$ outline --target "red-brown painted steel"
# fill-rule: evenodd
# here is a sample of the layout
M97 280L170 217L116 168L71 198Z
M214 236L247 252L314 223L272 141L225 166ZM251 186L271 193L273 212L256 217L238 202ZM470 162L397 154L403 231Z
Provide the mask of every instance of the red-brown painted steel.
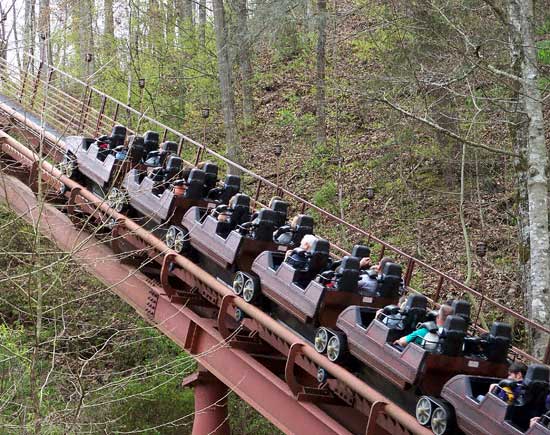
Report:
M42 232L53 240L63 249L72 253L74 257L130 304L144 317L153 320L159 329L195 356L201 364L280 428L288 433L298 433L315 428L315 433L350 433L347 429L318 407L310 403L296 400L286 383L244 351L223 345L223 339L216 328L216 321L199 315L180 303L174 302L160 287L129 267L117 263L111 251L86 239L86 234L76 230L68 218L52 207L44 207L41 216L36 215L38 208L32 206L36 200L29 189L20 186L2 191L10 203L33 222L39 224ZM377 416L377 422L401 429L392 433L429 433L426 429L419 426L413 417L409 415L341 367L331 363L291 332L254 306L249 305L239 298L234 298L233 303L286 344L300 343L300 353L310 361L324 368L364 400L367 413L375 402L386 402L385 411ZM233 297L231 290L190 261L169 250L162 242L130 220L112 210L102 201L73 181L63 176L48 162L42 160L40 164L42 180L58 187L61 182L77 192L74 197L81 208L86 205L94 213L102 213L114 219L161 256L169 254L177 266L194 277L197 284L210 287L221 296ZM29 168L39 159L35 153L1 132L2 150Z

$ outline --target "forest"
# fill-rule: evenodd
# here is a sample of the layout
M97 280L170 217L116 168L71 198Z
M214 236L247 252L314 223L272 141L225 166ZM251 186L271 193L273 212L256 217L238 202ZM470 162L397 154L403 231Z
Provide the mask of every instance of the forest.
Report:
M550 321L550 254L548 191L547 98L550 94L550 17L544 0L0 0L0 56L22 70L35 68L22 53L27 52L217 151L338 216L442 270L489 297L545 326ZM195 361L136 315L103 285L79 269L79 265L3 206L0 215L0 433L136 433L159 434L191 433L193 392L179 388L181 379L195 370ZM232 433L275 433L276 429L235 395L229 397ZM514 338L538 357L542 357L549 337L531 332L519 324L514 326ZM349 250L358 241L348 231L313 214L326 235ZM481 314L487 324L500 316L486 308ZM60 81L65 93L77 93L68 82Z

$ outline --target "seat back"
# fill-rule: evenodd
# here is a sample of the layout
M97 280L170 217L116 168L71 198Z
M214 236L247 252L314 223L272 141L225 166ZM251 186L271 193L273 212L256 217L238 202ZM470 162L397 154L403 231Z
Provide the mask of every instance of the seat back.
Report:
M515 408L512 419L514 423L524 430L528 429L530 418L542 415L546 410L546 400L550 390L549 379L550 381L550 367L540 364L531 364L528 368L523 383L523 387L520 395L516 399L517 406L511 408Z
M152 167L154 167L163 166L167 155L165 151L159 150L155 150L148 153L145 161L145 165Z
M237 226L249 221L251 217L250 208L250 197L245 194L237 194L235 198L235 203L233 207L233 212L231 218L231 223L232 229L235 229Z
M350 292L353 292L357 290L358 283L360 274L359 265L360 260L356 257L348 256L344 256L342 260L341 264L337 270L335 276L336 279L335 286L338 290Z
M182 159L176 156L172 155L168 159L166 163L166 167L164 173L164 180L167 181L171 180L178 176L182 168L183 164Z
M223 203L228 203L232 196L240 192L241 184L241 180L239 176L231 175L227 175L224 184L219 200Z
M502 363L506 361L508 352L512 339L512 329L510 325L500 322L494 322L491 327L485 347L485 355L490 362Z
M402 272L402 268L399 264L388 262L384 264L381 277L379 278L379 282L377 292L381 297L388 298L396 297L399 295L401 283Z
M451 315L446 318L440 337L440 349L442 354L453 356L459 356L462 352L464 341L466 334L467 324L463 317L454 315Z
M277 213L277 219L276 223L277 227L279 227L285 225L287 219L289 207L289 203L286 202L281 200L273 200L271 204L271 208Z
M273 232L274 233L276 216L274 211L270 209L263 209L259 211L257 219L254 226L252 230L251 237L256 240L271 241Z
M203 188L205 177L205 172L199 169L192 169L189 174L187 181L187 188L184 197L190 199L201 199L203 196Z
M136 164L142 162L145 152L144 141L143 137L139 136L134 136L129 143L128 147L128 157L132 163Z
M178 150L178 145L176 142L170 141L166 141L161 144L160 149L167 152L168 153L173 154L177 154Z
M145 150L146 155L152 151L158 150L159 146L159 135L157 132L151 131L146 131L143 137Z
M117 146L124 145L124 144L126 137L127 131L126 127L125 127L121 125L115 125L112 130L111 136L110 139L110 144L109 148L112 149L116 148Z
M313 242L310 253L310 256L307 267L308 274L311 276L310 280L312 279L319 273L326 268L329 258L330 243L326 240L322 239L317 239Z
M351 255L360 259L367 257L371 257L370 256L371 251L370 248L364 245L355 245L352 250Z
M206 173L205 182L205 197L209 190L215 187L218 180L218 166L213 163L205 163L202 169Z
M411 294L407 299L405 306L403 309L402 313L404 316L403 325L405 330L413 330L419 322L423 321L426 314L427 303L427 299L424 295L416 294Z
M308 215L300 214L297 218L291 243L291 246L299 246L304 235L309 234L313 234L314 222L312 217Z
M452 302L453 314L456 315L463 317L465 321L469 324L470 322L471 307L470 303L464 300L455 300Z

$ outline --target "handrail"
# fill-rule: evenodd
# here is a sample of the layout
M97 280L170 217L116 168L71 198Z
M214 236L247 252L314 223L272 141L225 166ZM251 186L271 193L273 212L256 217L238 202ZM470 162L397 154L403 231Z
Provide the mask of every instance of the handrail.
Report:
M282 194L302 204L303 208L314 210L328 219L344 226L358 234L382 246L382 250L388 249L407 260L408 265L406 273L406 284L409 285L415 265L439 277L438 292L444 281L457 289L469 293L474 297L480 299L480 303L488 303L505 314L520 320L525 324L542 332L550 335L550 328L532 320L514 311L495 300L487 297L477 290L464 284L457 279L444 272L440 271L426 262L406 253L399 248L379 238L357 226L319 207L289 190L278 185L221 155L217 152L168 126L142 113L86 83L55 67L44 63L44 66L85 87L103 98L116 104L117 110L121 108L138 116L143 119L180 138L180 142L183 140L196 146L198 152L207 153L211 156L239 170L258 182L258 192L262 185L273 188ZM550 358L550 341L546 353ZM26 54L33 59L38 60L37 56ZM101 112L94 109L101 116Z

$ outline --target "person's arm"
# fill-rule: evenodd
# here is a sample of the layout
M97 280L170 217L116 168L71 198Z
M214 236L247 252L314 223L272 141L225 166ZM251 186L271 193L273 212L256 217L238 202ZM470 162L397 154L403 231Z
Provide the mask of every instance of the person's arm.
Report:
M420 328L405 336L400 338L400 339L394 341L394 344L397 344L403 347L405 347L407 344L416 340L416 338L423 338L428 332L429 331L425 328Z

